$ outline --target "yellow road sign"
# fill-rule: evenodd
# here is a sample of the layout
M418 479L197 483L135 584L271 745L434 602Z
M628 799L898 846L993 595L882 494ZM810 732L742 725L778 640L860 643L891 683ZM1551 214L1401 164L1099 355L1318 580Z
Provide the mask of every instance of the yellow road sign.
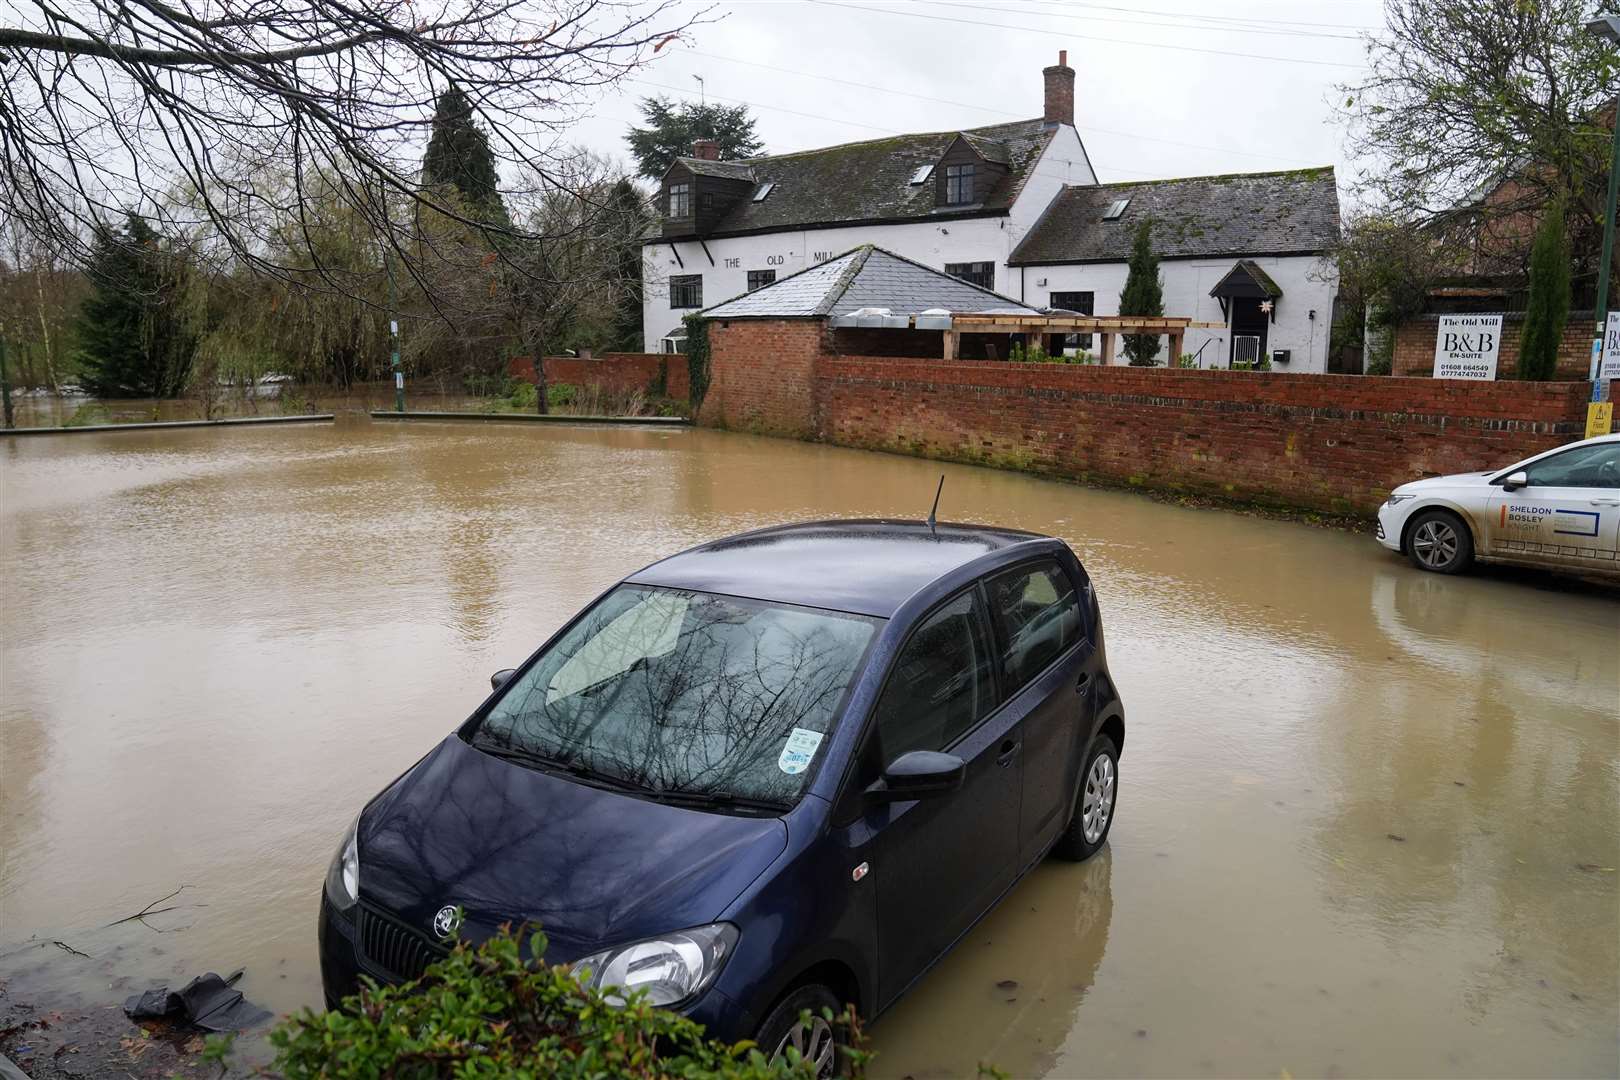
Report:
M1589 402L1585 437L1590 438L1608 434L1612 431L1613 409L1613 402Z

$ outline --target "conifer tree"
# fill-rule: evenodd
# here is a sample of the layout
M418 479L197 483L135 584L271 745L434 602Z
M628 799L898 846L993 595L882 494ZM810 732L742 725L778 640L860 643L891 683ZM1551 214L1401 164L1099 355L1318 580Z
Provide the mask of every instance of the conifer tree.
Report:
M1540 225L1532 248L1529 275L1529 289L1518 363L1518 376L1522 379L1543 381L1552 379L1556 371L1557 355L1571 303L1571 275L1565 213L1561 203L1555 202L1548 209Z
M613 325L613 348L623 351L640 352L644 347L642 240L650 221L646 199L630 179L624 178L614 184L610 197L613 214L612 236L619 249L615 285L618 294Z
M510 222L499 188L499 179L487 135L474 119L471 104L461 89L453 85L439 95L432 125L432 134L423 160L422 185L428 188L455 188L468 208L481 220L505 228Z
M140 216L131 212L122 231L105 225L96 228L93 257L86 273L95 290L82 303L78 325L78 360L86 387L102 397L176 397L186 390L197 339L182 308L185 285L185 263L163 246L161 236Z
M1163 316L1163 293L1158 260L1151 248L1152 220L1144 219L1137 228L1128 265L1127 280L1120 295L1119 312L1122 316ZM1124 352L1132 366L1155 366L1160 346L1157 334L1124 335Z

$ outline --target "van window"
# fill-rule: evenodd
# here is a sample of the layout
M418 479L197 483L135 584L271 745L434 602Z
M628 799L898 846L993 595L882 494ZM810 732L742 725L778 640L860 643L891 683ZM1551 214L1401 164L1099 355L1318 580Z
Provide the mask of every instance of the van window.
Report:
M1082 637L1081 611L1071 580L1055 562L1048 561L1017 568L988 581L991 610L1005 647L1001 660L1007 694L1015 693Z
M995 705L992 658L976 590L970 589L944 604L918 626L900 652L876 709L876 731L880 758L884 764L912 750L944 750Z

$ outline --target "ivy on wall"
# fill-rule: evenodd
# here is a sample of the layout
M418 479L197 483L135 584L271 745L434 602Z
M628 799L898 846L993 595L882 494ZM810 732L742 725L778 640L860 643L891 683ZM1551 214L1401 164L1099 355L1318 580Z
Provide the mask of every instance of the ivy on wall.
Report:
M709 320L693 313L683 318L687 336L686 346L689 381L689 397L691 414L694 418L698 416L710 382Z

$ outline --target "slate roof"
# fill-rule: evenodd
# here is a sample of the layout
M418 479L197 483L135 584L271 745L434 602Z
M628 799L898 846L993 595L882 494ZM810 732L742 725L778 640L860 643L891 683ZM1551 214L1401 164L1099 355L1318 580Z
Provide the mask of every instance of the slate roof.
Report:
M1043 265L1127 260L1137 225L1146 217L1154 218L1153 247L1160 258L1242 256L1327 251L1339 238L1339 207L1334 171L1332 166L1294 171L1227 175L1064 188L1008 259L1009 265ZM1118 220L1104 221L1102 216L1112 202L1129 198L1125 213Z
M706 318L766 318L821 317L846 314L864 308L887 308L896 315L913 315L933 308L957 313L1015 312L1034 315L1038 310L872 245L864 245L751 292L701 311Z
M707 236L828 224L848 224L1002 212L1010 207L1053 133L1040 118L967 130L905 135L794 153L730 162L717 162L683 157L678 160L688 168L700 167L709 175L743 178L776 185L764 201L741 200ZM936 208L933 182L909 183L918 166L935 164L960 134L966 137L979 153L1008 166L1008 173L982 202L969 210ZM738 171L714 172L717 166Z

